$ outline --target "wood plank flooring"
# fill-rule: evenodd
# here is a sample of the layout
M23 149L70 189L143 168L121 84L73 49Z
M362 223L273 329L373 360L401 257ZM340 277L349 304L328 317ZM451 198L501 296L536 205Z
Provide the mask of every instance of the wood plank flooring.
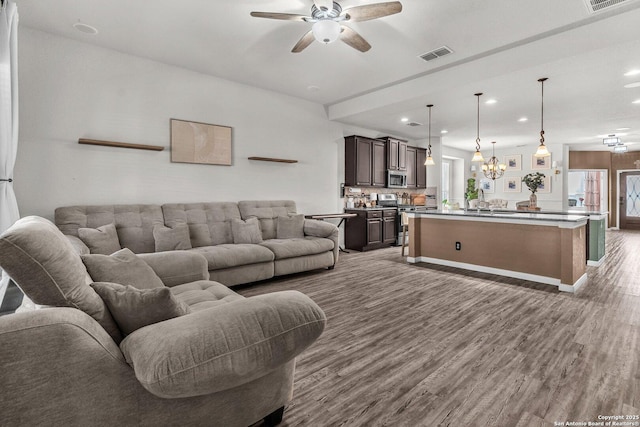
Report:
M318 341L298 358L293 400L286 410L282 426L553 426L555 422L598 422L598 415L640 415L640 231L607 231L607 256L600 268L588 267L589 280L577 294L560 293L555 287L491 275L426 264L408 265L400 255L400 247L361 253L342 254L335 270L295 275L234 289L246 296L291 289L306 293L325 310L329 325Z

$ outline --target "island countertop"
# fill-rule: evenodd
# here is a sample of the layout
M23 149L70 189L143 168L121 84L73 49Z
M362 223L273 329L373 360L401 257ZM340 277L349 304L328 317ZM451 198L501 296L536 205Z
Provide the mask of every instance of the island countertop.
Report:
M577 226L585 224L589 218L587 215L552 213L544 213L513 211L496 211L458 210L432 210L430 211L420 211L408 213L409 217L417 218L424 217L442 218L449 219L482 221L501 222L511 222L526 223L542 225L558 225L558 223L571 223Z

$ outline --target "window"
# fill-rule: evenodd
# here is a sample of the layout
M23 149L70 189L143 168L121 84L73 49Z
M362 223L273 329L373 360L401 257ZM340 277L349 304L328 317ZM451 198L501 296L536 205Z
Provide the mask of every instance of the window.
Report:
M442 180L441 178L442 186L442 201L446 200L450 202L451 201L450 197L451 191L450 193L451 177L451 165L450 161L443 159L442 164Z

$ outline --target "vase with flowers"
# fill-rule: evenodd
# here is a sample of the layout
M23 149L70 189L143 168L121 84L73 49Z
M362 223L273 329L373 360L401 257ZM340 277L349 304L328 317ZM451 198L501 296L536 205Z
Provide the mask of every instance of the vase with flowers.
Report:
M522 178L522 182L528 187L531 192L529 200L529 208L537 208L537 198L536 193L539 187L543 185L545 175L539 172L534 173L530 173L526 175Z

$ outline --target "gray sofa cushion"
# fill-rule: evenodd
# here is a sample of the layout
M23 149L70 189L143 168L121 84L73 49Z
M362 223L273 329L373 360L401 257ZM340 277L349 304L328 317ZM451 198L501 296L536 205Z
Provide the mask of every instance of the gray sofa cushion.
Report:
M267 262L272 262L274 259L274 254L268 249L260 245L248 244L224 244L222 245L195 248L191 250L202 255L207 259L209 270L214 270L252 264Z
M275 259L282 259L317 254L333 250L334 245L333 241L328 239L308 236L302 239L273 239L265 241L260 244L267 248L275 254Z
M178 224L171 228L161 225L154 226L153 230L153 234L155 242L155 251L159 252L177 250L186 250L192 248L189 232L189 227L185 224Z
M257 244L263 242L259 222L257 218L250 218L245 221L233 218L232 223L233 244Z
M78 228L78 236L86 246L90 249L90 253L97 254L102 254L109 255L121 249L115 225L112 223L94 229L92 228Z
M304 238L304 215L300 214L296 215L282 216L277 217L276 224L276 238L279 239Z
M162 205L162 211L164 215L165 224L171 228L181 223L189 226L192 248L231 243L233 243L233 238L231 224L232 219L241 219L237 204L229 202L216 202L212 203L170 204Z
M61 307L74 307L90 315L109 333L117 344L122 338L118 328L102 299L89 285L87 271L72 245L54 224L43 218L31 216L19 220L0 236L0 267L5 270L32 301L37 304Z
M165 224L160 205L101 205L99 206L80 206L60 207L55 210L55 223L64 234L78 236L78 228L96 228L111 223L115 224L121 247L129 248L135 253L146 253L155 251L155 242L153 236L153 227L157 224Z
M164 287L144 290L118 284L105 282L97 282L90 285L105 302L123 335L125 336L142 327L187 314L190 312L189 306L175 298L168 287Z
M191 311L197 311L226 304L234 301L244 299L241 295L237 294L224 285L214 281L202 280L175 286L169 289L178 300L188 305Z
M164 287L162 280L156 275L152 268L130 250L126 248L111 255L101 255L97 254L81 255L82 262L84 263L92 278L96 282L109 282L132 286L139 289L148 289Z
M294 201L288 200L276 200L272 201L241 201L237 203L242 219L247 219L251 217L257 217L260 221L263 240L274 239L277 234L277 217L282 216L286 217L290 215L296 214L296 206Z

